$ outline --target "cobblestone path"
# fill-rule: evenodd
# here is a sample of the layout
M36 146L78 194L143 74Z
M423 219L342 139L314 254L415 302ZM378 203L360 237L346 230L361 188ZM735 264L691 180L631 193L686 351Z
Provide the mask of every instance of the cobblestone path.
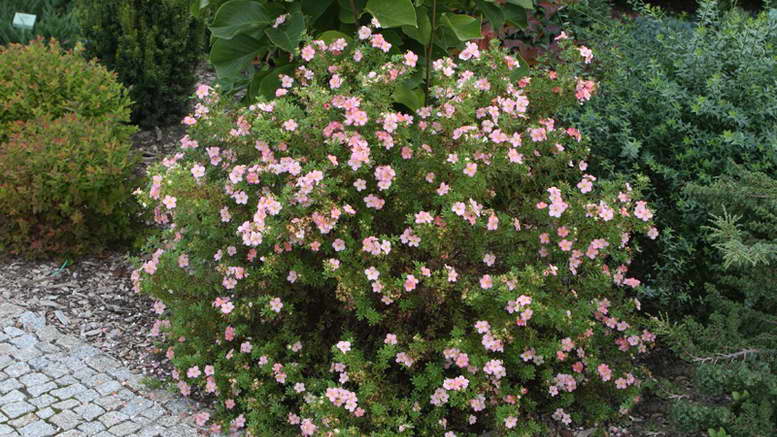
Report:
M44 318L13 304L0 302L0 437L13 436L38 437L55 435L65 437L96 436L193 437L199 433L191 418L195 404L168 392L147 390L140 382L141 376L132 373L115 360L75 337L62 334L54 327L46 324Z

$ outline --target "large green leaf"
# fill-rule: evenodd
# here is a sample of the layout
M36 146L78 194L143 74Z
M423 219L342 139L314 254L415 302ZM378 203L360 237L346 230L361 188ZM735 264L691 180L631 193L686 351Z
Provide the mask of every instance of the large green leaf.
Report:
M279 88L281 83L279 75L283 74L287 75L291 75L297 66L296 64L289 64L274 68L265 74L260 81L258 90L260 95L268 99L271 99L275 97L275 91Z
M315 22L318 18L322 16L326 10L332 4L334 0L301 0L303 13L311 18L311 22Z
M406 25L416 27L417 23L416 10L411 0L369 0L366 5L365 9L377 19L383 28L388 28Z
M423 91L419 88L412 88L407 84L401 84L395 91L392 96L395 102L401 103L410 109L416 111L424 105L425 97Z
M346 40L350 45L352 38L350 36L338 31L331 30L322 33L318 35L316 39L323 41L327 44L330 44L338 39L342 38Z
M519 6L525 9L534 9L533 0L507 0L507 3L514 5Z
M474 39L482 38L481 31L481 25L479 20L470 16L461 14L443 13L441 16L441 22L453 31L456 37L461 41L468 41Z
M264 5L256 1L248 0L231 0L220 7L216 13L212 24L209 28L215 38L228 39L232 39L239 33L264 27L268 25L274 21L274 16L271 15Z
M502 6L502 10L506 21L515 26L521 28L525 28L528 26L527 15L527 10L521 7L509 4Z
M201 15L201 10L205 8L209 5L209 0L190 0L190 9L192 14L196 17L200 17Z
M251 64L252 59L261 53L266 50L266 42L261 41L242 34L239 34L231 39L216 39L211 49L210 56L210 61L219 77L233 77L238 76L241 71Z
M299 45L305 30L305 20L303 15L299 10L289 15L284 23L280 25L276 28L268 27L265 32L272 43L278 47L292 54Z
M413 39L425 46L429 44L432 31L432 25L426 9L427 8L421 7L417 9L417 27L405 25L401 28L404 33Z
M351 0L338 0L339 11L338 12L338 18L342 23L351 24L355 24L354 13ZM358 16L361 16L362 11L365 5L366 0L356 0L352 2L356 7Z
M483 0L475 0L478 7L489 21L494 31L498 31L501 29L505 22L504 12L503 12L501 7Z

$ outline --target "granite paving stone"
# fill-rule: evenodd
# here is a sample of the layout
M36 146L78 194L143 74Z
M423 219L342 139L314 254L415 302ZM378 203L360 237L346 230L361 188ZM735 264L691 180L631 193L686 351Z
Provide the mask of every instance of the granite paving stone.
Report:
M45 437L50 436L73 437L119 437L124 436L195 437L203 431L194 425L191 416L200 410L196 403L169 392L151 391L142 385L141 376L133 373L119 361L74 336L64 335L53 326L47 325L44 314L26 311L20 306L0 302L0 437Z

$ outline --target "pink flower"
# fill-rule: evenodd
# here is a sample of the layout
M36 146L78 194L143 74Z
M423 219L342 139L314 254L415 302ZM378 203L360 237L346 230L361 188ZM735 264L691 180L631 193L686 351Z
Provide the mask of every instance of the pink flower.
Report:
M585 64L590 64L593 58L593 53L588 47L584 46L580 46L578 49L580 54L584 59Z
M394 334L388 333L390 334L387 334L385 339L384 342L386 344L392 345L396 345L397 343L397 336Z
M317 430L317 426L309 419L304 419L301 424L300 427L301 432L303 436L309 436L313 435L316 431Z
M404 289L407 291L411 291L415 289L417 284L418 284L418 280L411 274L412 275L408 275L404 283Z
M247 342L243 342L240 346L240 351L243 353L250 353L252 349L252 345L250 342L246 341Z
M188 126L190 126L196 124L197 120L194 118L190 116L186 116L182 121L182 123Z
M192 378L196 378L200 376L201 372L198 366L193 366L187 370L187 377Z
M414 53L412 51L408 51L404 56L404 64L410 67L415 67L418 59L418 56Z
M312 60L316 53L314 48L309 45L306 45L301 51L301 55L304 60L308 61Z
M510 429L514 428L517 424L517 420L519 420L514 416L509 416L504 419L504 424L506 428Z
M464 174L470 177L474 177L477 171L477 164L475 163L469 162L471 163L466 164L464 171L463 170Z
M482 276L480 280L480 284L481 288L485 289L489 289L493 287L493 282L491 276L487 274L486 274Z
M380 273L373 265L369 268L364 270L365 275L366 275L368 280L373 281L378 279L380 275Z
M197 426L204 426L210 418L210 414L208 412L204 411L194 415L194 420Z
M235 331L234 327L230 326L228 326L225 330L224 336L226 341L231 341L233 340L235 335Z
M283 127L288 131L295 131L298 127L298 123L293 119L289 119L283 123Z
M597 368L597 371L601 377L602 381L608 381L610 380L612 376L612 372L608 365L603 363L604 364L600 364Z
M341 341L336 344L336 346L342 353L346 353L350 351L351 349L351 343L346 341Z
M425 211L421 211L421 212L415 214L415 223L420 224L430 224L432 223L434 219L432 215Z
M482 334L486 333L490 331L490 326L489 322L485 321L477 321L474 326L478 333Z
M269 303L272 311L274 311L279 314L284 305L281 301L281 299L277 297L276 297L269 301Z
M209 91L212 89L210 86L203 84L199 84L195 92L196 95L201 99L209 95Z
M176 198L168 195L169 196L165 196L162 202L168 209L174 209L176 206Z

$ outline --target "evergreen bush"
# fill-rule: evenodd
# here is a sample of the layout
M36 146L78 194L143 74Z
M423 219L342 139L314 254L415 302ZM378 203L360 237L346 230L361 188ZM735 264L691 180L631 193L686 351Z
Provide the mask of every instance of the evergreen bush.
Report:
M715 429L733 437L771 436L777 428L777 310L777 237L774 232L777 222L777 178L764 173L748 171L740 166L734 166L734 173L720 178L708 185L693 184L685 191L710 212L711 222L706 228L706 237L719 253L714 265L719 269L714 284L708 284L706 301L713 312L703 323L690 318L675 326L667 324L664 328L671 345L678 355L695 364L694 387L702 395L674 402L670 415L681 431L690 433Z
M190 15L188 0L78 0L78 10L83 33L88 40L86 46L88 55L96 57L111 70L116 71L121 82L126 85L135 104L132 113L132 122L145 127L161 125L177 121L187 109L187 98L191 93L196 79L194 73L200 59L205 36L203 23Z
M560 108L587 100L596 85L580 77L579 65L591 53L568 42L558 71L534 70L525 77L517 61L502 50L481 51L471 43L456 57L434 61L429 105L409 115L395 108L390 97L419 66L416 53L387 54L380 43L307 42L300 51L305 63L280 80L275 99L235 110L214 88L199 86L197 110L183 121L190 127L179 152L150 170L151 183L140 196L166 231L149 242L148 255L132 274L135 289L158 298L154 308L161 315L151 333L164 336L177 387L185 396L196 390L218 397L213 430L246 428L254 435L415 435L474 436L491 429L507 436L548 435L549 421L564 425L599 422L630 409L639 399L640 371L632 359L653 344L653 334L642 327L639 302L629 295L640 282L627 274L636 249L629 244L636 233L655 235L651 210L640 198L639 187L613 182L601 184L587 172L587 148L578 131L553 119ZM206 424L211 416L200 412L197 423Z
M645 174L651 179L653 189L647 194L661 213L656 217L663 234L657 245L646 244L646 253L633 267L646 275L645 293L677 311L703 310L704 306L690 306L702 296L705 282L716 282L716 250L706 242L700 229L707 221L706 207L682 190L689 183L708 184L738 163L748 171L777 172L777 78L773 73L777 68L777 14L764 12L753 17L739 10L720 11L713 1L702 1L694 24L663 16L647 17L595 26L588 36L600 55L596 67L601 80L599 94L571 116L592 139L592 169L606 178L618 174Z
M74 2L70 0L6 0L0 3L0 45L15 43L27 44L38 36L48 39L54 38L64 47L72 48L79 38L80 30L74 7ZM18 12L36 15L36 23L32 30L15 28L12 24L14 15Z

